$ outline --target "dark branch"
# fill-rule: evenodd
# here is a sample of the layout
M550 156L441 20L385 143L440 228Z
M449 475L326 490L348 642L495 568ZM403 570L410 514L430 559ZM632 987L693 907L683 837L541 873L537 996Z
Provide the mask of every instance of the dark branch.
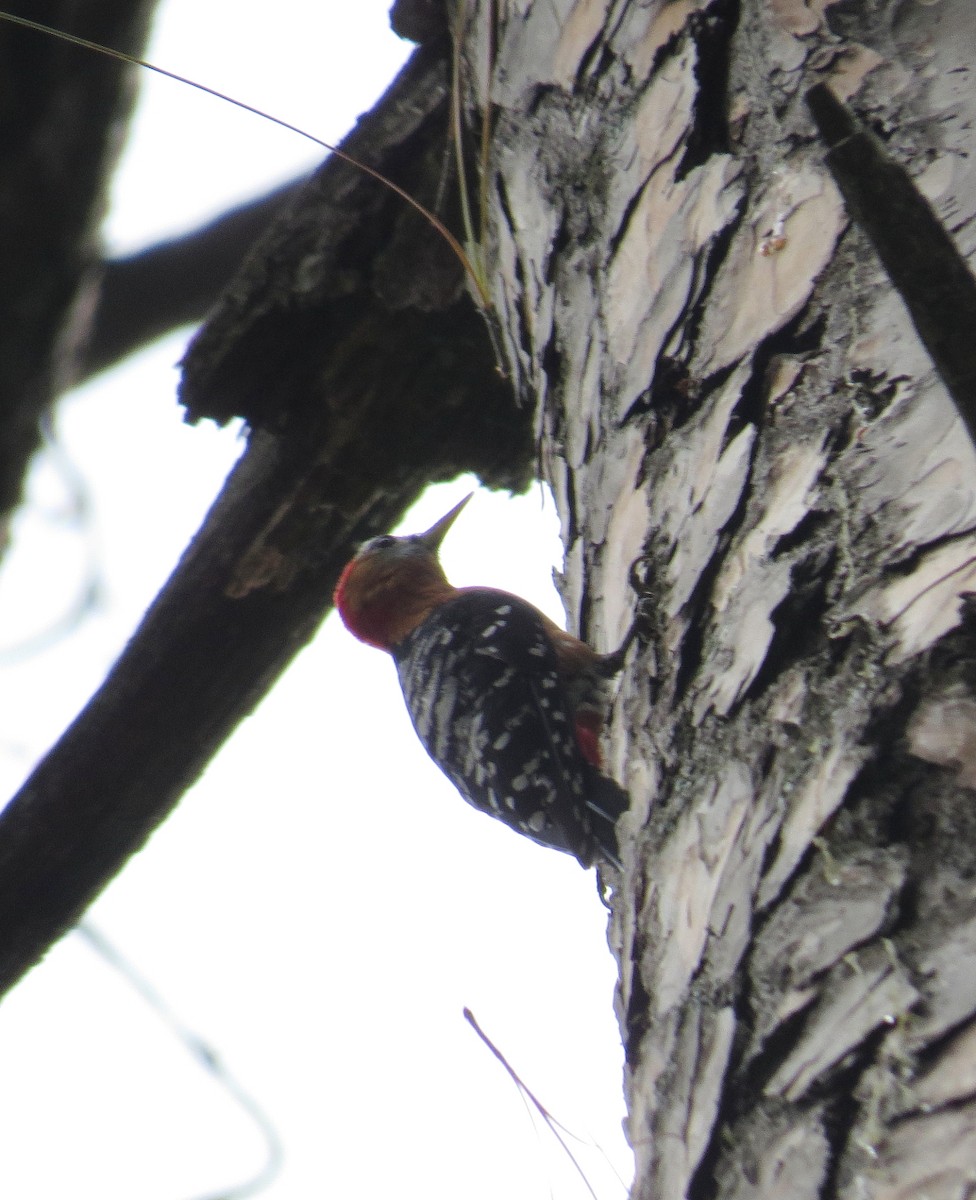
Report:
M902 297L925 347L976 444L976 282L968 265L924 197L919 192L907 171L892 160L876 137L861 126L849 109L822 83L807 92L807 101L823 141L830 147L826 159L852 216L867 234L893 284Z
M460 265L402 200L337 160L330 160L252 255L188 355L183 392L192 417L244 415L257 430L211 514L102 687L0 816L0 992L12 985L71 923L154 829L316 628L327 610L337 575L359 540L389 527L427 482L474 469L486 480L514 486L528 481L532 459L530 422L495 369L485 325L464 290ZM418 52L381 103L343 145L416 192L436 194L444 159L446 73L442 54Z
M133 94L131 68L29 30L3 25L0 29L0 77L3 81L3 118L0 124L0 226L3 230L3 286L0 293L0 516L17 504L26 468L39 443L39 424L57 395L74 378L79 337L78 314L88 310L92 296L93 251L102 214L105 185L119 146L119 123L128 113ZM133 52L140 52L153 5L146 0L57 0L34 14L68 31Z
M299 447L283 447L271 436L259 434L232 475L222 497L105 683L0 817L0 982L9 987L81 913L84 907L165 816L240 718L250 709L290 657L311 635L325 610L337 562L351 546L350 530L341 522L323 542L318 562L304 574L301 584L283 592L257 591L239 601L226 595L228 582L246 548L307 465Z
M178 327L201 322L236 272L249 248L302 189L305 180L293 182L231 212L185 236L155 245L127 258L105 262L92 331L79 369L84 379L110 367L145 344Z

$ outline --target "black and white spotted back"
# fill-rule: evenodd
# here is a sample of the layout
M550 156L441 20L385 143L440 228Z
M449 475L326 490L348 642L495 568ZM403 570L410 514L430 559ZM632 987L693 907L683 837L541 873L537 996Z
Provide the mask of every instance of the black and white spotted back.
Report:
M601 848L613 858L616 848L612 822L626 806L626 795L585 761L577 744L573 715L557 666L556 654L537 609L513 595L491 589L469 589L439 607L395 649L394 655L407 706L416 730L428 753L470 803L539 843L572 853L589 866ZM599 793L593 810L590 806L593 792Z

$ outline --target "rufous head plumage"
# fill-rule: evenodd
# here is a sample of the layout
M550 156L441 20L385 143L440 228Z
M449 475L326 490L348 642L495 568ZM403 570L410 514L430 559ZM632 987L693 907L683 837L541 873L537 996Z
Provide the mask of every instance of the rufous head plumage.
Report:
M346 627L360 640L383 650L392 651L432 610L456 591L447 580L438 558L439 549L447 533L474 493L463 499L424 533L402 537L384 535L368 540L343 570L334 593L334 602Z

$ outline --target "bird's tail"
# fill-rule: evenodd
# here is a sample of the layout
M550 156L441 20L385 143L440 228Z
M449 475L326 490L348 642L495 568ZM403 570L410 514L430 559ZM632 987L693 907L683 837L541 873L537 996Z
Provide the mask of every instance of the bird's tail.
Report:
M595 859L604 859L621 870L616 832L616 822L630 807L630 795L612 779L593 769L590 774L586 807L589 815Z

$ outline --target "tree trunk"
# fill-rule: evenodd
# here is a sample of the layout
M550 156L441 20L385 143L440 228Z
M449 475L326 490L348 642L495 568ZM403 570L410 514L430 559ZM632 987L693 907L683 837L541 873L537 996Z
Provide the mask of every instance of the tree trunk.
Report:
M492 121L487 252L506 360L521 397L535 405L542 463L563 517L569 619L598 647L612 650L637 615L642 633L619 687L612 732L612 766L633 796L612 915L637 1197L964 1197L976 1186L976 816L976 646L966 595L976 580L974 448L906 312L832 178L803 96L820 81L851 104L932 201L964 253L974 248L972 0L670 0L549 0L495 6L484 0L464 31L464 78L471 124Z

